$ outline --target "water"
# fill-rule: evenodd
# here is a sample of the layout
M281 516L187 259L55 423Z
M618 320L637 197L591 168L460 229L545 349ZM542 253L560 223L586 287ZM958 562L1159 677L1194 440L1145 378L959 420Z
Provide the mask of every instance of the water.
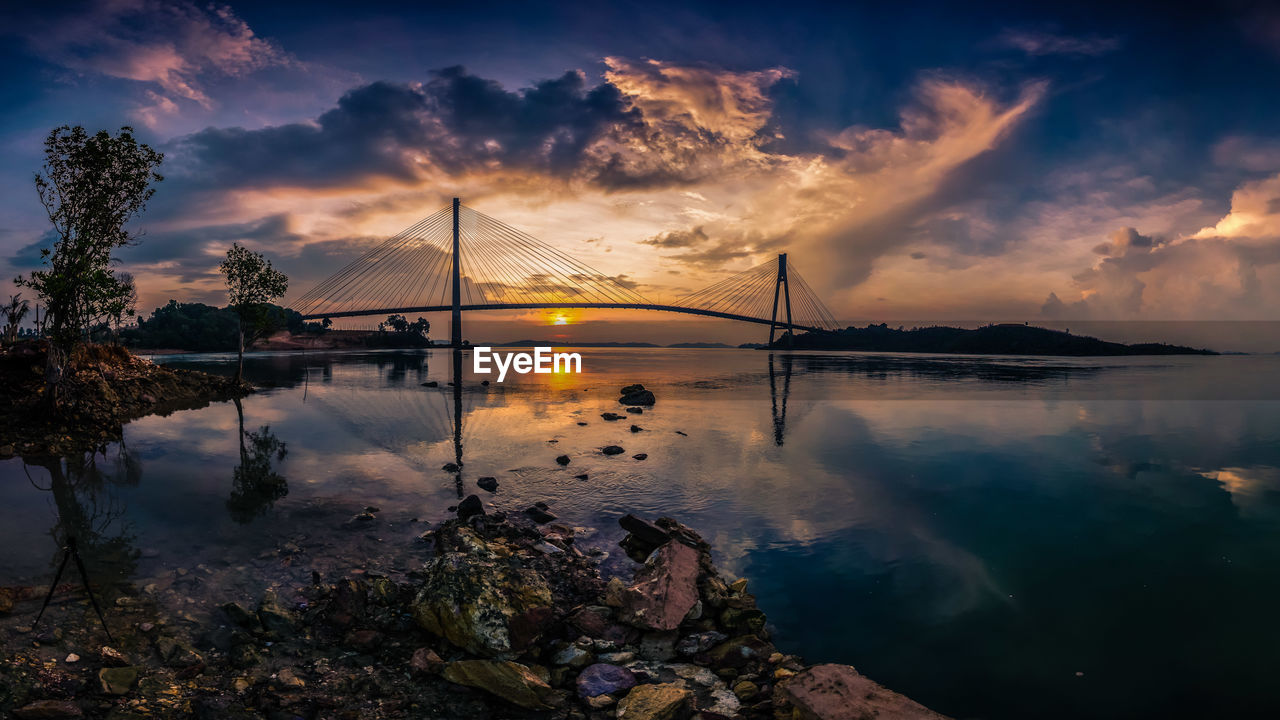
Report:
M402 572L421 560L412 538L466 494L477 493L495 508L519 510L541 499L568 524L599 529L587 542L614 550L620 514L672 515L705 534L730 572L749 578L781 646L815 661L841 662L956 718L1118 718L1276 716L1280 700L1271 672L1280 660L1280 527L1280 358L1274 356L1090 359L995 359L838 353L774 355L755 350L582 349L586 375L526 376L484 388L469 373L455 395L448 352L257 355L245 360L248 379L269 388L242 401L134 421L104 455L37 464L0 462L0 585L43 586L50 578L60 536L76 533L98 577L127 578L180 613L197 619L215 603L252 598L270 583L304 583L312 570ZM658 394L656 407L613 423L599 414L619 411L616 388L640 381ZM161 362L226 373L234 357L173 356ZM344 526L367 505L381 508L371 526ZM497 476L496 495L477 490L475 479ZM459 476L440 469L460 454L465 464ZM608 443L627 449L616 457L598 453ZM0 616L0 630L20 620Z

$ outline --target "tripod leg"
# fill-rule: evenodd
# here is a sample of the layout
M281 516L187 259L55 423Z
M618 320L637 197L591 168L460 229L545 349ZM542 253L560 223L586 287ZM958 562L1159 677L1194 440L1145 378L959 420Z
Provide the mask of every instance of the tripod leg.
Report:
M35 621L32 625L33 630L37 626L40 621L52 598L59 581L71 556L71 552L70 548L64 548L64 552L63 557L57 572Z
M86 568L79 554L74 545L70 547L83 581L85 589L98 616L102 624L105 633L109 641L114 642L108 627L103 613L92 590Z

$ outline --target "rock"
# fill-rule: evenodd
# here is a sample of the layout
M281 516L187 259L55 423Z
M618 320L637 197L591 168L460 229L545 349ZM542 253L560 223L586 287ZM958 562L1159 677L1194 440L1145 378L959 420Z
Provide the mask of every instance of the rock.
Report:
M635 581L624 593L621 616L624 621L637 627L654 630L675 630L698 600L696 581L699 570L699 556L697 551L681 543L669 542L657 550L636 574Z
M559 455L555 460L559 465L564 466L568 465L570 463L570 459L568 455Z
M626 668L611 664L598 663L586 667L579 675L576 681L578 695L583 698L595 697L607 694L618 693L635 687L637 682L633 673Z
M579 421L579 422L575 423L579 426L586 426L589 424L586 422Z
M439 386L438 381L429 381L421 383L421 387L435 388Z
M20 720L59 720L84 717L83 712L80 707L73 702L62 700L40 700L14 710L14 716Z
M485 514L482 502L476 495L473 494L468 496L458 504L456 512L458 517L464 521L474 516Z
M788 716L803 720L860 720L871 717L881 720L945 720L944 716L938 714L899 694L893 692L858 674L854 668L846 665L826 664L815 666L779 684L775 696L775 703L779 699L791 705L795 712Z
M8 614L12 612L15 605L15 591L11 588L0 588L0 614ZM8 455L12 455L11 451ZM0 453L1 456L5 453Z
M675 435L676 434L687 437L688 436L685 432L678 430L675 431Z
M264 594L257 611L258 618L263 627L270 635L281 638L291 636L297 627L297 620L292 612L282 604L274 590L268 590Z
M536 505L528 508L522 512L539 524L546 523L556 520L558 517L543 508Z
M73 664L79 662L81 658L78 654L71 653L65 658L64 662L68 664Z
M609 445L601 448L601 452L605 455L610 456L620 454L626 451L621 446L613 445Z
M675 645L678 637L677 630L644 633L639 642L639 655L646 660L664 662L673 659L676 655Z
M594 655L590 652L574 645L569 645L552 656L552 664L571 667L576 669L585 667L594 661Z
M477 481L477 486L491 493L496 492L498 485L496 478L491 476L487 476L485 477L480 477Z
M630 427L630 432L634 433L638 433L643 431L644 429L638 425L632 424Z
M672 720L690 700L692 692L676 684L650 684L636 686L618 703L617 714L618 720Z
M600 638L604 636L607 629L613 621L613 613L609 607L596 605L582 607L570 614L567 618L568 624L582 634L590 638Z
M601 414L602 419L609 421L616 421L622 419L624 416L611 412L606 412Z
M656 398L652 392L641 387L639 390L635 390L631 392L624 392L619 400L620 403L626 405L638 405L651 406L655 404Z
M636 539L654 549L670 541L670 535L665 531L646 521L628 513L620 518L618 522L620 527Z
M619 390L619 394L625 395L644 390L645 389L643 385L638 383L625 386Z
M680 640L676 646L676 652L681 655L690 656L705 652L726 640L727 636L722 633L714 631L707 631L690 635Z
M105 666L110 667L124 667L130 664L128 660L124 654L117 650L108 646L102 646L98 653L100 662Z
M606 584L604 592L601 600L606 606L614 608L621 608L623 604L623 599L626 589L625 583L619 578L613 576Z
M647 459L647 453L639 453L632 456L634 460L641 461Z
M98 675L102 690L105 694L118 696L128 694L137 680L139 672L137 667L113 667L101 669Z
M626 412L634 414L643 414L644 411L642 407L635 406L631 406L626 408Z
M372 524L377 519L375 514L367 511L361 511L350 518L343 523L342 527L346 529L354 529L366 526ZM183 574L180 569L178 574Z
M442 676L451 682L481 689L493 694L511 703L527 709L549 709L548 700L553 691L549 685L525 666L511 661L477 660L462 660L448 663Z
M410 659L409 665L412 673L419 675L435 674L441 671L444 666L444 662L435 651L427 647L422 647L415 650Z
M448 462L443 465L441 469L446 472L453 473L458 473L461 467L457 464L452 462Z
M587 480L589 476L586 472L582 474L574 475L575 479L582 480Z
M184 641L175 638L162 636L156 639L155 643L157 651L166 666L172 668L185 668L197 666L204 662L203 658L197 651Z
M746 680L736 683L733 687L733 691L735 695L739 700L744 701L750 700L759 694L760 688L753 682Z
M256 615L252 613L239 604L234 602L225 603L221 608L231 621L235 625L248 629L258 626L258 621Z
M509 563L469 528L458 528L455 534L441 539L442 547L452 543L455 547L428 562L423 571L424 582L412 606L414 618L421 627L476 655L487 657L520 651L535 639L551 615L552 598L550 589L538 573Z
M754 660L766 657L775 650L767 643L753 635L742 635L726 641L708 651L708 655L712 664L718 668L728 668L739 669Z
M601 695L598 696L586 698L586 702L588 706L594 709L601 710L611 706L617 701L612 695Z
M297 676L293 669L289 668L284 668L277 673L273 685L280 689L291 690L296 690L305 688L306 684L302 679Z
M616 665L622 665L633 662L636 658L636 653L631 651L619 651L600 654L599 659L604 663Z

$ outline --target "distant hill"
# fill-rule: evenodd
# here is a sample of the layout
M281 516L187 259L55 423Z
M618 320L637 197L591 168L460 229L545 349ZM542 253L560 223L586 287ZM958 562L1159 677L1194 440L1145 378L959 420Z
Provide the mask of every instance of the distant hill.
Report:
M735 346L717 342L687 342L668 345L665 347L672 348L730 348Z
M862 328L850 327L834 333L806 333L795 336L793 349L832 349L886 352L1010 355L1079 356L1183 355L1217 355L1213 351L1158 343L1122 344L1045 328L1015 324L998 324L972 329L937 326L897 330L881 324ZM786 336L773 343L772 348L787 348Z

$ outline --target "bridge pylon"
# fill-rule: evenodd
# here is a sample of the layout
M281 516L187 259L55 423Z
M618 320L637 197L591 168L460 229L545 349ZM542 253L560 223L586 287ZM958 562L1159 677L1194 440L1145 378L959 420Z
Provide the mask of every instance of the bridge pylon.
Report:
M462 349L460 261L460 199L454 196L452 204L452 268L451 347L455 349Z
M792 316L790 292L787 270L787 253L781 253L778 257L772 312L770 323L769 344L773 344L777 327L778 305L780 293L785 301L785 311L788 347L792 346L794 331L794 327L792 323Z

